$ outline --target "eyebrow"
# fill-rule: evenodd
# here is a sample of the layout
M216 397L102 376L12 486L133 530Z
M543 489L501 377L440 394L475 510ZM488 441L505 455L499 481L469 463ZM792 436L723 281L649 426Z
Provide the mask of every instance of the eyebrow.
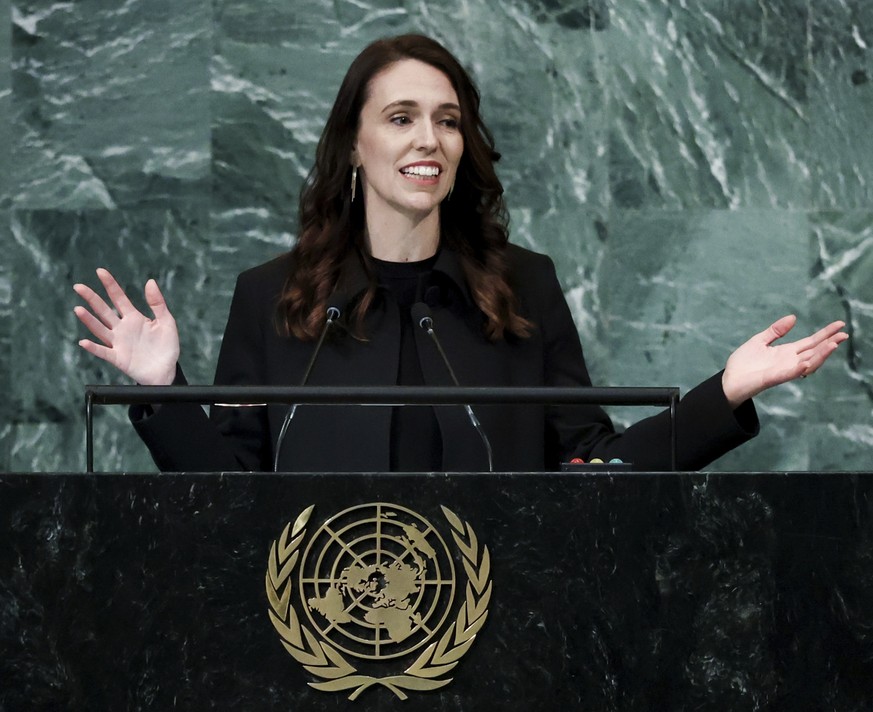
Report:
M382 113L397 108L414 108L419 106L418 102L411 100L398 100L390 103L383 108ZM451 102L446 102L439 105L437 108L441 110L455 110L459 112L462 110L458 104Z

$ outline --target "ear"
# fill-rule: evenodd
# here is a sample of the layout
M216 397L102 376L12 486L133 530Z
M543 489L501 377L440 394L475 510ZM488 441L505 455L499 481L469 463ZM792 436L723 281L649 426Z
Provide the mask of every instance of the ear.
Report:
M356 147L353 147L350 157L350 165L353 167L360 167L361 163L359 157L357 153Z

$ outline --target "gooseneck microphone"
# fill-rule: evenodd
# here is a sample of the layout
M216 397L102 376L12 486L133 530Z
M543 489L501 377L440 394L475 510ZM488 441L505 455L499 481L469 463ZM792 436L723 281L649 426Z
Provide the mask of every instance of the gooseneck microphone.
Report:
M304 387L308 381L327 334L336 321L342 314L347 302L346 296L334 292L328 300L328 306L325 313L325 323L299 385ZM296 412L297 404L292 404L286 414L276 443L273 467L273 471L276 472L283 442L288 430L289 425Z
M411 309L412 320L419 325L432 339L446 367L455 386L460 387L459 382L447 356L445 353L434 329L431 308L425 302L416 302ZM487 454L489 472L493 472L493 456L491 444L484 430L470 405L466 403L464 407L470 421L482 440Z

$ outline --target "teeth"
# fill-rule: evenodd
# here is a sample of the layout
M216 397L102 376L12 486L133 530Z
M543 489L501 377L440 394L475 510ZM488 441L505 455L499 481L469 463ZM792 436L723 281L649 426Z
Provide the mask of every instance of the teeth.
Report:
M434 177L439 175L440 172L438 167L432 166L412 166L401 170L401 172L407 175L428 176Z

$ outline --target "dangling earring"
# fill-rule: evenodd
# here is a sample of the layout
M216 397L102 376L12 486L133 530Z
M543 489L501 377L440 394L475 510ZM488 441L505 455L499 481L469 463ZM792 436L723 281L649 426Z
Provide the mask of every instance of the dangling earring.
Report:
M354 202L356 194L357 172L357 166L353 166L352 170L351 179L351 202Z

